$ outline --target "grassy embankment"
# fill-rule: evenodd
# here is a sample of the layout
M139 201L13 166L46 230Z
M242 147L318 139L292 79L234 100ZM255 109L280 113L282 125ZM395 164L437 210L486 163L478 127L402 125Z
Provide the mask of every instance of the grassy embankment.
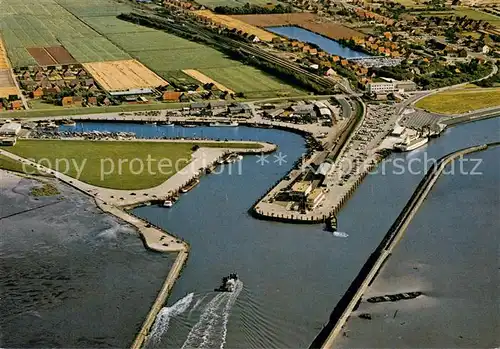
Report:
M145 189L159 185L183 168L190 162L193 151L192 146L256 149L260 148L260 144L226 142L214 143L194 142L190 143L156 142L76 141L48 140L19 140L15 146L0 148L26 158L32 159L41 164L90 184L107 188L132 190ZM11 163L8 158L5 166L12 166L23 172L21 165L15 162ZM162 165L160 169L160 159Z
M43 174L38 172L33 166L29 165L24 165L19 162L8 157L3 155L0 155L0 169L2 169L20 173L34 174L39 175L45 175Z
M435 94L421 100L416 103L417 107L433 112L448 115L465 113L471 110L476 110L496 106L500 106L500 87L488 88L474 88L468 84L465 88L457 89Z

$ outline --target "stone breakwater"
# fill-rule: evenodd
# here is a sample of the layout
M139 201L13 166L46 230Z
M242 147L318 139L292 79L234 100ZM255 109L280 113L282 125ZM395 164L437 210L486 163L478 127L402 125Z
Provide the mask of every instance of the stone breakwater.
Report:
M457 151L441 158L438 163L433 165L419 184L412 196L378 246L365 263L360 272L356 277L342 298L337 304L331 314L329 321L320 332L309 348L332 348L336 337L340 332L347 321L350 315L360 301L363 294L377 275L380 269L398 243L412 219L447 165L461 156L486 149L490 146L496 146L500 143L491 143L493 144L476 146Z

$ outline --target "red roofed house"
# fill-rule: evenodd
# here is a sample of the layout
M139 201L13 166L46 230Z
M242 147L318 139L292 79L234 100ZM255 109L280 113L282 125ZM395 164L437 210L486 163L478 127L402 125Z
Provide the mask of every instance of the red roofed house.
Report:
M172 91L165 91L162 97L163 101L171 101L169 102L175 101L179 101L182 94L182 92Z

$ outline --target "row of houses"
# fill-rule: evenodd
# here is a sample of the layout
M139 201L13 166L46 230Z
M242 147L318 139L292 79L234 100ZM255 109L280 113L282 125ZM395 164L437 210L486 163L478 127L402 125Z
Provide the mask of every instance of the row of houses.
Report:
M367 20L373 20L379 23L387 25L387 26L391 26L395 25L396 21L392 19L376 13L359 7L354 8L354 12L359 18Z

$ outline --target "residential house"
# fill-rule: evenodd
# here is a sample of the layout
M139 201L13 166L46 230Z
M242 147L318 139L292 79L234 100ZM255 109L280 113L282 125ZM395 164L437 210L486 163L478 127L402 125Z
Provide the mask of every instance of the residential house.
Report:
M74 96L73 99L73 105L78 107L82 107L83 105L83 98L80 96Z
M61 92L61 90L58 86L54 86L54 87L43 88L43 90L44 96L49 95L55 95Z
M326 77L327 76L333 76L337 75L337 74L334 69L330 68L325 72Z
M89 97L88 96L87 103L90 105L97 105L97 97L93 96Z
M44 95L43 88L41 87L39 87L35 89L32 93L32 98L36 99L40 99Z
M67 97L63 97L62 102L62 106L65 107L72 107L73 105L73 97L69 96L65 96Z
M37 81L41 81L45 79L46 78L44 73L42 71L38 71L35 75L35 80Z
M23 109L23 105L21 100L15 100L10 103L10 109L13 110L21 110Z

